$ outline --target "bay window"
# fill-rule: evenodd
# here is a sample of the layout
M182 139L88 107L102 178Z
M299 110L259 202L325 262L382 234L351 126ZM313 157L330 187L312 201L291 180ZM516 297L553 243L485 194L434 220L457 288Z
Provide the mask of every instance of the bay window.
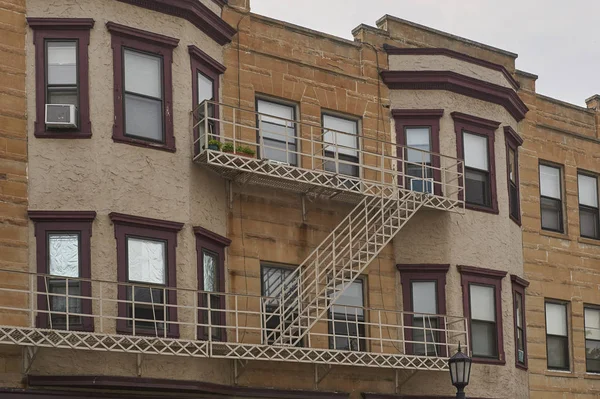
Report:
M516 366L523 369L527 369L528 362L527 357L527 341L526 324L525 301L525 288L530 284L527 281L515 275L511 275L513 299L513 312L515 335L515 361Z
M560 167L546 164L539 164L540 191L541 223L542 229L563 233L563 215L562 192L562 175Z
M519 225L521 224L520 203L519 174L518 151L524 140L509 126L504 127L506 145L507 167L507 179L509 203L509 217Z

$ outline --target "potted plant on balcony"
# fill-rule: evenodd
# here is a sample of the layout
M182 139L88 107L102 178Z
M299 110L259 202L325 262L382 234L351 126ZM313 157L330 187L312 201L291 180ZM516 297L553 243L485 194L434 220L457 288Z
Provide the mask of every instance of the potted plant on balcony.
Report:
M239 155L252 158L254 157L256 153L255 152L253 149L247 146L243 146L241 145L236 147L236 154Z
M221 149L222 145L223 144L219 141L214 139L210 139L208 142L208 149L218 151Z
M232 143L226 143L222 145L221 148L222 151L228 153L233 153L234 151L234 147Z

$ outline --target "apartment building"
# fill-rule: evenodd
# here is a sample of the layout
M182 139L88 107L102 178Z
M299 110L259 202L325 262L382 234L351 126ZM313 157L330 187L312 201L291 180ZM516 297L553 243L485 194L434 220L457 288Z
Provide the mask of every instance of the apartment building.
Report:
M551 397L559 392L594 396L595 287L589 276L593 269L598 204L593 202L594 160L589 144L597 140L595 97L586 110L535 94L535 76L515 70L515 54L386 15L373 27L362 24L353 31L354 40L347 40L254 14L247 0L86 0L72 1L15 0L0 2L2 38L0 77L0 224L0 391L7 398L111 397L396 398L454 397L446 362L461 347L473 360L468 397L493 398Z

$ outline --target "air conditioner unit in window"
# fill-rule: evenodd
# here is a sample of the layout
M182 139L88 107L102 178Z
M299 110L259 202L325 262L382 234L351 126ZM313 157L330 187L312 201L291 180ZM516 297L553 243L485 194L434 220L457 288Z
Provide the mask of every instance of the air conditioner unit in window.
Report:
M48 127L59 128L77 128L76 113L77 109L75 105L63 104L46 104L45 115L45 123Z
M410 190L425 193L433 194L433 182L434 182L432 178L417 178L413 177L410 181Z

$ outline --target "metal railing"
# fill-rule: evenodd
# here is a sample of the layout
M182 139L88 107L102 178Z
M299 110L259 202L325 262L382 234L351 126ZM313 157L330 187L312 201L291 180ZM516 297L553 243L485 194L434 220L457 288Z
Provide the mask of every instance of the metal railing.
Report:
M455 352L459 342L468 348L468 331L466 318L446 315L425 315L397 310L335 305L329 313L310 329L304 340L294 347L273 345L268 337L281 332L286 324L272 318L280 298L204 291L90 279L72 278L5 270L0 270L0 344L13 344L32 347L46 347L199 357L269 360L310 363L437 370L445 369L447 356ZM418 319L420 323L405 322Z
M298 184L304 183L366 195L382 195L397 198L399 190L410 190L428 193L439 199L426 206L438 207L441 201L444 209L464 208L463 194L464 181L463 162L456 158L413 147L398 145L377 131L364 129L358 134L327 128L320 124L283 118L207 100L201 103L192 113L194 160L213 166L257 173L267 176L291 180Z

